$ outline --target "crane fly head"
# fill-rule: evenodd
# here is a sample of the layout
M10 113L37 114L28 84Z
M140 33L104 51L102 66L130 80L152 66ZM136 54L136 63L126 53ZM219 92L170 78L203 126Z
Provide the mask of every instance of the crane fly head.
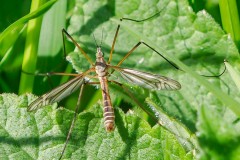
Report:
M98 58L102 58L104 56L102 50L101 52L101 47L97 47L96 57Z

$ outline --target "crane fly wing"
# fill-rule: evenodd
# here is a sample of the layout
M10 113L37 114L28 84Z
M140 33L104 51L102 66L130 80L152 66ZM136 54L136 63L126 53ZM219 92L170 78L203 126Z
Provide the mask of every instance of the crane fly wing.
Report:
M61 101L63 99L71 94L79 88L84 82L84 80L83 75L80 75L57 87L45 94L44 94L35 100L29 105L27 110L29 111L33 111L52 103Z
M129 82L143 87L145 88L157 90L179 90L181 87L180 83L170 78L159 75L149 73L135 70L126 68L122 68L114 66L109 66L109 67L114 69L117 71L119 71L122 77Z

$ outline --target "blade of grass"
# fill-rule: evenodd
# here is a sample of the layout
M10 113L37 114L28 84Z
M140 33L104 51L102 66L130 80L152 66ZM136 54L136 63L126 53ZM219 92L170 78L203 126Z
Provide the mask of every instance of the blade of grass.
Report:
M238 11L236 1L234 0L220 0L219 3L221 15L222 23L224 29L228 34L229 32L232 38L235 42L237 45L239 49L240 45L240 27Z
M227 62L225 60L224 64L225 62L226 68L228 71L232 79L236 85L239 91L240 89L240 75L238 71L234 69L232 65L231 65Z
M65 27L67 2L64 0L60 0L43 16L42 26L40 34L38 51L38 55L37 70L41 73L45 73L53 71L55 72L59 71L63 72L64 68L59 68L62 67L62 61L64 61L65 60L63 56L63 51L61 50L63 43L62 44L61 30ZM39 77L34 81L35 85L33 92L36 94L41 94L49 89L50 85L49 82L50 80L53 85L54 86L59 85L59 81L60 77L62 77L67 78L63 76L60 76L56 77L51 77L51 79L46 83L42 83L44 77ZM41 88L40 90L38 84L41 83Z
M61 31L65 26L65 22L66 8L67 2L64 0L59 0L44 16L42 24L41 32L40 37L40 42L39 47L40 45L39 52L39 56L42 57L46 57L50 56L53 57L57 54L58 54L62 47L62 42Z
M49 1L40 7L36 10L29 14L23 17L12 24L7 28L0 34L0 45L1 43L0 52L0 56L4 56L1 61L0 64L0 69L2 66L5 62L11 60L6 57L12 57L7 54L11 54L11 52L6 53L11 47L14 43L18 36L19 32L28 21L41 15L47 11L57 0L53 0ZM14 39L13 36L16 36ZM8 37L12 37L13 38L8 38ZM33 1L34 2L36 3L37 2Z
M19 35L21 35L24 31L26 29L26 25L22 24L17 26L16 26L14 30L8 34L8 38L4 38L6 39L2 41L0 48L0 54L3 55L4 55L0 62L0 70L3 70L7 68L9 64L12 64L11 55L12 57L13 53L12 48L13 50L13 45L19 37ZM1 34L0 36L1 38Z
M34 76L26 74L26 73L23 72L32 73L34 73L36 68L37 58L38 44L39 40L40 28L41 30L42 17L39 17L35 19L28 22L28 24L26 40L24 55L23 59L22 70L23 71L21 75L19 90L19 94L20 94L27 92L32 92L34 80ZM36 10L42 5L43 5L45 1L37 0L39 1L32 1L31 7L31 11L29 12L33 12Z

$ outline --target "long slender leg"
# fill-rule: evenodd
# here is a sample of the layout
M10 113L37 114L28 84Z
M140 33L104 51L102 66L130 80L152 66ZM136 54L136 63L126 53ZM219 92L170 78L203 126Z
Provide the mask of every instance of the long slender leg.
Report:
M134 102L150 116L157 124L166 129L175 135L182 144L188 145L195 146L195 142L194 138L192 141L192 136L190 132L186 131L188 130L181 126L173 126L172 123L167 123L169 122L162 121L158 114L152 112L148 110L144 107L142 105L129 90L129 89L122 84L118 82L114 81L110 81L108 82L112 82L116 84L122 88L126 94L128 94ZM178 129L180 129L182 130L180 133ZM171 128L174 127L175 129ZM150 110L154 111L151 109L150 109ZM182 134L183 133L185 134Z
M170 61L165 57L149 45L147 43L143 42L138 42L137 45L134 46L133 49L128 52L123 59L119 62L117 66L120 66L127 57L141 44L143 44L155 52L163 58L175 68L181 70L177 65ZM139 23L139 22L143 22L147 20L151 19L160 14L165 8L165 6L163 9L149 17L141 20L137 20L129 18L121 18L120 21L127 20ZM224 69L220 74L216 75L202 75L200 76L211 78L217 78L224 74L226 70L226 65ZM119 30L119 27L118 28Z
M62 29L62 33L63 47L65 57L66 55L66 51L65 40L65 36L63 35L66 35L77 47L80 51L85 57L92 66L94 66L94 64L92 60L91 59L79 45L72 37L65 29ZM36 75L43 76L47 76L49 79L51 75L58 75L73 76L77 76L77 74L61 73L52 72L50 73L40 73ZM30 73L23 71L22 72L26 74L32 75L34 73Z
M142 106L142 105L135 97L124 85L116 81L110 81L108 82L112 82L116 84L121 87L124 91L124 92L128 94L135 103L142 109L152 118L154 119L152 120L155 120L160 126L161 124L161 122L160 124L158 120L155 116L155 115L146 110L145 107Z
M152 50L159 55L164 59L175 68L178 69L180 68L174 64L174 63L170 61L160 53L156 50L144 42L140 42L142 41L139 42L127 53L117 65L118 66L119 66L123 63L126 58L128 58L131 53L135 50L142 44L143 44Z
M174 68L179 69L179 67L177 67L174 63L170 61L156 50L144 42L139 42L127 53L117 65L118 66L120 66L129 55L135 50L142 44L143 44L155 52L163 58L174 67ZM118 34L120 27L120 25L118 25L114 38L112 46L110 53L109 60L108 59L108 64L110 64L111 63L112 55L114 48L115 44ZM146 18L145 20L147 20Z
M131 53L135 50L142 44L143 44L152 50L159 55L170 64L176 69L179 70L181 70L177 65L170 61L156 50L146 43L144 42L139 41L141 42L139 42L126 54L116 66L120 66L124 61L124 60L128 58ZM217 78L221 76L225 73L226 69L226 65L224 69L220 74L216 75L202 75L200 76L211 78Z
M51 76L55 75L68 76L77 76L80 74L68 73L54 72L50 72L46 73L38 73L37 76Z
M68 133L65 144L64 143L64 147L63 149L60 158L59 156L59 160L61 159L64 154L65 150L70 138L71 134L72 131L77 117L79 108L80 107L80 103L82 96L83 89L85 84L83 82L83 85L81 86L79 95L75 111L73 119Z
M218 78L218 77L221 77L225 72L226 71L226 66L224 62L224 68L223 71L219 74L218 75L199 75L204 77L207 77L207 78ZM225 62L225 61L224 61Z
M115 44L118 34L120 27L120 26L119 24L115 33L114 39L112 45L109 58L108 63L109 65L112 59L112 56ZM121 18L120 21L127 20L137 22L142 22L150 19L153 18L158 15L163 11L163 9L158 12L147 18L141 20L137 20L129 18Z
M54 72L49 72L47 73L38 73L34 75L39 76L46 76L48 79L50 83L51 87L52 87L54 86L51 80L51 76L69 76L76 77L80 75L75 73L70 73ZM91 68L85 72L84 71L84 75L86 75L91 72L94 72L95 70L95 68L93 67ZM22 71L23 72L26 74L32 75L32 73L30 73ZM96 78L96 76L88 76L91 78Z
M79 76L79 74L73 73L69 73L55 72L49 72L47 73L38 73L37 76L50 76L55 75L59 76L57 75L66 76L76 76L74 77ZM95 68L94 67L90 68L90 69L85 72L87 73L84 73L85 75L90 72L96 71L95 70Z
M143 44L152 50L159 55L164 59L175 68L178 69L180 68L177 65L170 61L160 53L149 45L146 43L141 41L137 43L124 57L117 65L118 66L120 66L123 62L134 50L138 48L140 44ZM138 20L133 19L129 18L121 18L120 21L127 20L139 23L139 22L143 22L153 18L160 14L165 8L164 6L164 8L151 16L144 19ZM119 30L119 27L118 28Z
M122 21L123 20L128 20L136 22L142 22L150 19L160 14L160 12L163 12L161 11L158 12L151 16L147 18L141 20L137 20L129 18L123 18L119 19Z
M112 59L112 56L115 44L118 34L120 28L120 24L119 26L118 24L117 29L115 33L114 39L112 45L109 57L108 64L110 64Z
M141 45L139 44L143 44L152 50L159 55L175 68L179 70L179 67L177 65L170 61L160 53L152 47L146 43L141 41L137 43L123 58L117 65L118 66L120 66L129 55L136 49ZM142 22L153 18L161 13L165 8L160 11L147 18L141 20L137 20L129 18L121 18L120 21L127 20L135 22ZM113 52L115 44L118 34L120 27L120 25L118 25L114 38L112 45L112 46L108 62L108 64L110 64L112 57ZM223 72L218 75L208 76L210 75L202 75L200 76L209 77L219 77L225 72L226 68L225 66L225 70L224 68Z
M80 51L85 57L92 66L94 66L94 64L92 60L91 59L80 46L72 37L72 36L68 34L68 32L64 29L62 29L62 34L63 40L64 46L63 44L64 48L63 46L64 52L65 55L66 53L65 41L64 34L77 46L77 47Z
M152 50L158 54L163 58L169 63L177 69L180 69L172 62L171 62L161 54L153 48L144 42L138 42L123 58L117 65L118 66L120 66L127 57L136 49L137 49L140 44L144 44L145 45ZM108 64L110 64L112 59L112 56L114 48L119 31L120 27L120 26L119 24L115 33L114 39L112 45L109 57ZM158 12L157 14L155 14L152 16L143 20L134 20L137 22L141 22L149 19L154 17L155 16L159 14ZM133 22L133 19L123 18L121 20L125 19L128 20L132 20Z
M54 84L53 86L53 83L51 79L51 76L55 75L68 76L75 76L75 77L79 75L80 74L65 73L58 72L54 72L40 73L35 73L37 74L30 73L23 71L22 72L28 75L39 76L46 76L48 81L49 81L51 87L53 88Z
M149 45L147 43L143 42L139 41L141 42L139 42L125 55L116 66L120 66L129 56L132 52L138 48L141 44L143 44L152 50L159 55L170 64L176 69L179 70L181 70L177 65L170 61L160 53ZM202 75L200 76L211 78L217 78L221 76L225 73L226 69L226 65L225 67L221 73L217 75Z
M123 62L133 51L139 47L139 45L143 44L155 52L163 58L174 67L174 68L179 69L179 67L177 67L174 63L170 61L160 53L156 50L147 44L148 43L142 42L141 41L137 43L123 58L117 65L118 66L120 66ZM110 64L112 59L112 56L116 41L119 31L120 27L120 23L117 27L112 45L109 57L108 64ZM124 18L120 19L120 21L124 20L128 20L138 22L142 22L150 19L154 17L159 14L160 14L161 11L160 11L155 14L145 19L141 20L136 20L128 18Z

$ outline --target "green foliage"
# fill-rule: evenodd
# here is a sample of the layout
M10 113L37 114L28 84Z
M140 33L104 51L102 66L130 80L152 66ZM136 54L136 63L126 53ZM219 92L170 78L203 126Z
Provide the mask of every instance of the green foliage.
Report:
M117 118L115 131L111 133L107 133L103 127L102 109L99 105L95 105L91 110L79 114L69 144L65 153L64 159L160 159L191 159L193 153L191 152L187 153L175 137L166 130L157 125L156 127L151 128L148 123L142 120L135 115L125 114L117 108L116 115ZM1 118L0 125L1 126L0 133L0 140L1 144L0 159L58 159L62 150L74 112L62 108L56 109L56 107L49 106L43 109L39 109L36 113L29 113L25 110L29 103L36 98L31 95L26 95L18 97L13 94L4 94L0 96L0 114Z
M24 55L22 65L22 70L25 72L30 73L34 73L35 69L36 70L38 50L38 40L40 33L42 21L42 17L38 17L28 22L27 31L26 41L25 46ZM34 82L34 77L25 73L24 73L22 74L21 75L20 83L19 94L21 94L27 92L32 92L32 90ZM31 12L33 12L37 10L45 1L36 1L36 3L32 3L31 8Z
M233 117L234 117L233 113L228 111L213 110L213 108L208 108L210 107L203 106L200 110L199 112L197 128L199 131L198 133L199 143L201 147L201 154L200 154L202 159L211 159L226 160L224 159L232 160L236 160L240 158L240 154L239 153L240 149L239 130L239 126L235 124L238 123L239 120L236 121Z
M139 109L139 105L120 87L110 83L110 91L113 104L116 109L116 130L112 133L106 133L103 126L102 112L99 102L102 94L93 87L86 86L81 107L88 109L79 114L77 121L64 157L68 159L122 159L196 159L195 153L202 159L239 159L240 152L239 133L239 91L236 87L238 76L239 64L238 50L232 39L221 28L206 11L193 12L187 0L127 1L109 1L105 0L97 1L93 0L85 1L69 1L66 15L67 4L59 1L62 5L53 12L51 7L49 15L53 20L44 17L39 37L40 41L38 47L42 54L38 59L37 71L41 72L56 71L62 71L66 69L57 65L61 60L62 53L61 49L61 30L67 14L67 30L93 60L95 59L96 45L91 34L94 34L98 45L102 42L102 48L107 61L114 36L118 23L121 26L113 55L112 65L116 65L127 52L140 41L144 41L182 69L176 70L156 53L142 44L120 67L133 68L139 70L163 75L176 80L180 82L182 86L181 90L172 92L166 91L150 91L127 83L116 73L111 78L124 84L129 91L148 114ZM1 129L0 133L1 159L12 156L21 159L51 159L59 157L73 116L73 112L63 108L46 107L34 113L27 113L26 108L32 100L31 96L19 96L3 94L0 98ZM1 54L1 64L9 64L8 68L0 67L1 71L0 86L1 92L18 91L19 86L12 89L16 82L20 72L19 62L22 58L17 56L18 62L11 64L5 60L9 53L18 53L20 41L25 38L23 34L14 35L16 40L9 42L5 35L1 33L1 46L4 50ZM76 50L68 54L67 58L78 72L83 72L91 66L84 57ZM219 78L207 78L198 75L217 75L223 71L223 61L226 57L231 65L228 69L231 76L227 73ZM42 82L42 76L38 79L32 87L33 92L39 94L49 90ZM123 17L141 20L151 16L160 11L158 15L146 21L139 23L125 20L118 21ZM62 106L76 107L76 94ZM51 77L54 87L60 84L58 77ZM67 51L74 49L71 42L67 42ZM201 10L196 7L196 2L190 1L195 10ZM133 110L133 114L122 112L118 107L126 111ZM26 32L25 28L21 28L21 34Z
M224 30L231 35L232 38L236 43L239 48L240 42L240 28L239 15L237 5L237 1L233 0L220 0L219 3L221 13L221 17Z
M1 65L0 67L2 68L4 63L8 63L5 61L9 60L6 58L9 57L9 54L3 55L5 54L3 53L9 53L8 50L11 49L12 46L16 40L19 32L23 29L24 24L28 22L30 20L34 18L38 17L48 10L56 1L57 0L53 0L51 1L50 1L44 5L40 7L39 8L39 9L19 19L19 20L12 24L2 32L0 38L1 48L0 52L2 57L4 55L4 56L0 63ZM9 38L10 37L12 38Z

